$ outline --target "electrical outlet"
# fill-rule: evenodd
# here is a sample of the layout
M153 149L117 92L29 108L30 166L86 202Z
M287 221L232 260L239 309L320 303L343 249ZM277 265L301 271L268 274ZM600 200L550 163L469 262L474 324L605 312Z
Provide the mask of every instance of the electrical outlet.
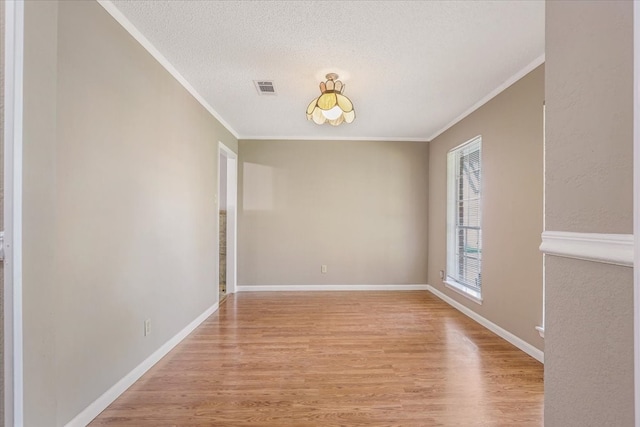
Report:
M439 273L441 279L444 279L445 276L444 271L445 270L440 270Z
M327 265L321 265L321 273L326 273L328 272L328 268Z
M144 322L144 336L148 336L150 333L150 324L151 320L150 319L146 319Z

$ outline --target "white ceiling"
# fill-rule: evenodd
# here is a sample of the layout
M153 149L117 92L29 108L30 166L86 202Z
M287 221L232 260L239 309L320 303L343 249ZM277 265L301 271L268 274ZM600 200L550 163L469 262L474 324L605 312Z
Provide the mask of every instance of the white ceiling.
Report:
M429 140L501 88L542 62L544 57L544 1L146 1L114 0L107 8L115 6L134 27L159 51L239 138L352 139ZM316 124L306 120L305 111L310 101L319 95L318 85L327 72L337 72L346 85L345 94L354 102L356 121L337 127ZM253 80L274 80L278 96L258 96Z

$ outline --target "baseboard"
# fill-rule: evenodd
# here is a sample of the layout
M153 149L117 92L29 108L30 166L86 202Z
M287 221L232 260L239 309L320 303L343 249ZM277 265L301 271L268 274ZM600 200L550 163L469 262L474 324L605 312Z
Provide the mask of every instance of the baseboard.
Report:
M544 353L540 350L511 333L483 317L467 307L431 286L427 284L427 289L433 294L486 328L493 332L504 339L542 363L544 363Z
M215 303L183 329L174 336L146 359L92 403L64 426L67 427L83 427L87 425L122 394L126 390L163 357L186 337L205 320L218 309L218 303Z
M387 291L428 290L428 285L424 284L343 284L331 284L329 285L247 285L237 286L237 292L260 292L283 291Z
M386 284L384 285L280 285L238 286L237 292L258 291L262 292L269 291L390 291L427 290L436 296L504 339L544 364L544 353L521 339L481 316L429 285L423 284L416 284L396 285ZM64 426L67 427L83 427L88 424L114 401L128 388L205 320L218 309L218 303L216 303L199 316L109 389L74 418Z

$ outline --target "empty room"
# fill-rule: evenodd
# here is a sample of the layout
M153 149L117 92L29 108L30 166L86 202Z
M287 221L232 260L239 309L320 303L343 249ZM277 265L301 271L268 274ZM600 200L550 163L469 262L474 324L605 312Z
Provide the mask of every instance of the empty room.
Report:
M2 193L3 358L2 417L6 426L617 426L639 426L640 283L633 267L639 252L634 232L640 222L634 190L640 183L640 55L640 11L634 1L385 1L5 0L1 3L3 170Z

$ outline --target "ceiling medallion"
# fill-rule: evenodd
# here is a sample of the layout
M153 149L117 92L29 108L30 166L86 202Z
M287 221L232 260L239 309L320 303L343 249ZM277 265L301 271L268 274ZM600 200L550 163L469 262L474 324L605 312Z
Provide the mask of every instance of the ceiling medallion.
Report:
M319 125L326 123L337 126L344 122L351 123L355 118L355 113L352 102L347 97L342 94L346 85L344 85L341 81L337 80L339 76L333 72L326 75L327 81L320 84L321 95L310 103L306 112L308 120L312 120Z

